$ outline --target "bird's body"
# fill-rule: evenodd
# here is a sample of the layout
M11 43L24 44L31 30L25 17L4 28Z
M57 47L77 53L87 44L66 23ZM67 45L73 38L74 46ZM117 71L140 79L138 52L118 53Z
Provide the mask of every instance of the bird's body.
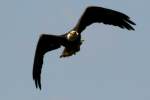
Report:
M71 56L80 50L80 46L82 43L81 39L81 35L77 32L73 30L71 31L70 31L66 34L64 35L66 39L67 44L66 42L63 46L65 47L61 55L60 54L60 58L65 57Z
M36 87L41 89L41 72L43 61L44 54L49 51L51 51L59 48L62 46L65 48L59 58L71 56L75 54L76 54L76 52L80 51L80 47L82 43L81 36L82 31L88 26L94 23L103 23L105 24L117 26L124 29L133 30L135 29L130 25L135 25L135 23L131 21L129 17L126 15L120 12L105 8L101 7L90 6L92 7L87 7L85 11L79 20L75 27L68 32L62 35L54 35L42 34L40 38L39 39L36 50L35 55L33 69L33 78L35 82L36 86Z

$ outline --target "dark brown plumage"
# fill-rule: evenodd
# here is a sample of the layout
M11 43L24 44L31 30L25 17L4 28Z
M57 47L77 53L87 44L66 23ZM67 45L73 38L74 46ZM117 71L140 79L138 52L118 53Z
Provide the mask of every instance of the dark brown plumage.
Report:
M135 23L131 21L129 17L126 15L120 12L105 8L92 6L87 8L79 20L76 26L68 32L62 35L57 35L59 36L54 35L50 35L42 34L38 42L35 54L34 62L33 67L33 78L35 82L36 88L40 88L41 90L41 72L43 61L44 54L49 51L51 51L60 48L62 45L64 48L64 50L60 56L61 57L67 57L72 55L79 51L80 51L80 47L82 43L81 36L81 32L88 26L94 23L102 23L110 25L119 26L117 27L124 28L130 30L134 30L134 28L130 25L135 25Z

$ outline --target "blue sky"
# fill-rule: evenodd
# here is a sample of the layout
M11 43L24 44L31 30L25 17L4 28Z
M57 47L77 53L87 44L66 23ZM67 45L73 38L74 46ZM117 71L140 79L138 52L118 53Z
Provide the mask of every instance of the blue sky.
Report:
M3 100L70 100L150 100L150 54L150 40L149 21L150 15L149 11L150 7L150 1L146 0L126 0L122 1L106 0L62 0L64 1L56 0L6 0L0 0L0 44L1 48L0 57L0 77L1 81L0 90L0 99ZM82 34L84 41L80 51L77 55L63 59L58 59L62 49L50 52L45 55L42 73L42 90L40 91L35 88L35 85L32 79L32 68L35 49L40 33L55 34L62 34L70 30L75 25L85 8L90 5L95 5L109 8L120 11L130 16L132 20L136 22L135 31L130 31L119 29L121 28L100 24L94 24L86 29Z

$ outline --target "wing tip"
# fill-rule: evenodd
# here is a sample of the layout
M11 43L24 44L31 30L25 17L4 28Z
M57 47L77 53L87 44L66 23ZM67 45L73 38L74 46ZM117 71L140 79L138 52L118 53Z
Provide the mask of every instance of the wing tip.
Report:
M134 31L135 30L132 25L136 25L137 24L129 19L125 21L127 22L125 23L127 23L129 27L128 26L129 29L127 30L133 30Z
M40 79L34 79L35 85L36 88L40 90L43 89L41 87L41 83Z

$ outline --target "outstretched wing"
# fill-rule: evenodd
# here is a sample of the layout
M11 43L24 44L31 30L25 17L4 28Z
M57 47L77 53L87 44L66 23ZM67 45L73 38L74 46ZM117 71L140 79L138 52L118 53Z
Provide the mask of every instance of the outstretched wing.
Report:
M117 26L121 28L125 28L129 30L134 30L134 28L130 25L135 25L135 23L131 21L129 17L126 15L120 12L109 9L104 8L100 7L90 6L92 7L88 7L85 11L81 17L79 21L75 27L74 30L75 30L80 33L89 25L93 23L97 23L96 22L112 25Z
M57 49L62 45L64 41L64 37L61 36L49 35L44 34L40 36L37 46L35 54L34 62L33 67L33 79L35 82L36 88L40 88L41 90L41 71L43 62L43 58L45 53L52 50Z

